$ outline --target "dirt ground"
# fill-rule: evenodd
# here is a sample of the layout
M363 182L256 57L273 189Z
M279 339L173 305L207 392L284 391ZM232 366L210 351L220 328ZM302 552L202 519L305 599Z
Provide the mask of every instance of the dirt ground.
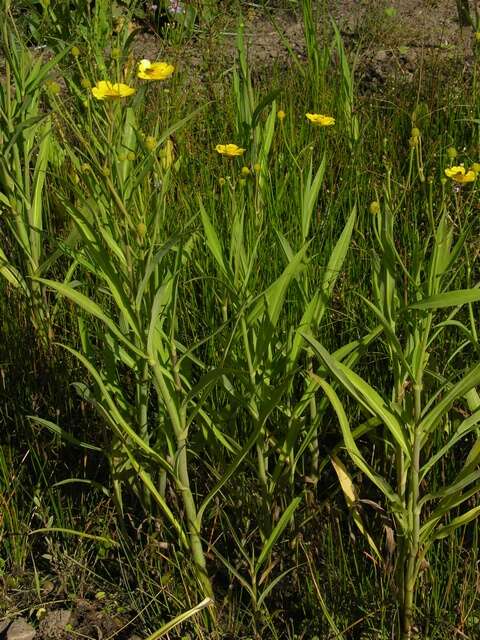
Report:
M475 38L472 27L459 24L455 0L326 0L329 15L336 21L347 48L357 51L359 68L374 83L382 83L393 73L403 75L408 79L412 77L424 61L433 58L447 62L455 60L457 74L459 61L467 68L471 65ZM245 36L250 64L256 72L275 65L281 68L292 64L292 54L301 61L306 58L302 20L299 12L276 9L269 3L267 10L251 8L244 14ZM215 22L210 33L205 33L186 44L176 62L178 67L185 70L202 68L214 61L220 73L231 67L235 57L235 34L237 19L233 16L220 30ZM154 58L165 54L160 41L149 33L141 35L135 46L135 52L144 57ZM323 11L323 0L316 3L319 13Z

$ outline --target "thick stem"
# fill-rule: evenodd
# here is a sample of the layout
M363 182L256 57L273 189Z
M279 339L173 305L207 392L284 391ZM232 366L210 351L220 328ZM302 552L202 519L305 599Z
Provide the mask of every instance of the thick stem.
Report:
M412 460L410 472L409 494L409 501L408 506L411 525L411 538L407 541L408 549L408 555L406 559L405 576L403 583L404 592L402 604L401 619L402 631L400 640L410 640L412 631L413 619L413 611L417 574L417 560L419 552L420 520L420 508L419 504L420 484L419 472L420 466L421 434L418 427L421 417L421 401L422 385L420 380L414 385L415 399L415 421L413 445Z
M176 480L181 492L186 515L191 554L197 571L199 580L206 596L213 598L213 592L211 583L206 570L206 564L200 534L195 502L190 488L186 440L188 429L186 425L186 420L182 420L182 415L185 419L185 414L177 411L176 403L171 394L158 363L152 365L159 393L164 403L170 418L177 445L177 475Z
M178 469L178 480L180 485L187 521L191 552L198 576L199 580L204 591L205 596L213 598L213 589L207 572L205 558L198 523L196 505L190 487L188 469L188 464L186 443L184 439L180 438L177 441Z

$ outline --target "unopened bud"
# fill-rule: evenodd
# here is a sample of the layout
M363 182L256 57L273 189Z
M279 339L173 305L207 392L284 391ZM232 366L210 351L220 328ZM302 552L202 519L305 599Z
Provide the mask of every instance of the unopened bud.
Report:
M157 143L156 139L152 136L147 136L145 139L145 144L146 148L150 151L152 151L156 148L157 144Z

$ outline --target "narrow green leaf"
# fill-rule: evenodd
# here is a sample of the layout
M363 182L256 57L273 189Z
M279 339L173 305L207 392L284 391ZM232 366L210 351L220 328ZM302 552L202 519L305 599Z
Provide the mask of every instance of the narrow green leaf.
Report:
M452 519L448 524L443 526L439 528L435 534L434 539L441 539L446 537L458 528L467 524L476 519L480 516L480 505L471 509L465 513Z
M390 486L388 482L373 470L373 468L368 464L358 448L354 437L344 408L333 387L324 380L313 374L313 377L324 390L337 416L347 451L356 466L378 487L390 504L395 513L402 528L405 526L405 510L399 497Z
M104 451L101 447L79 440L67 431L58 425L48 420L35 416L28 415L27 418L33 422L48 429L53 433L61 437L66 442L74 446L77 446L84 449L96 451L104 453Z
M217 264L220 268L224 276L228 276L230 275L223 256L223 252L221 244L214 228L206 211L201 198L199 198L200 213L208 248L209 248Z
M325 364L328 369L352 396L373 415L377 416L385 425L391 434L394 440L401 448L404 452L408 460L412 459L409 441L405 429L398 416L393 413L388 406L387 401L380 396L376 391L350 368L335 360L322 345L311 336L303 333L303 337L314 349L317 354Z
M326 166L326 153L324 152L320 165L312 182L308 179L305 187L302 204L301 220L302 230L302 241L305 242L309 234L312 215L324 177ZM310 169L309 178L312 170L312 165L310 165Z
M132 344L110 317L106 314L98 304L71 286L51 280L42 278L34 278L46 286L52 289L73 302L86 311L86 312L102 321L118 339L122 341L126 346L138 355L147 358L148 356Z
M275 543L291 520L292 516L302 500L301 495L292 500L282 514L267 540L265 542L259 557L255 565L255 573L258 573L261 567L270 554Z
M454 306L460 306L466 304L480 301L480 288L471 288L469 289L449 291L426 298L409 306L407 309L417 309L422 310L439 309Z
M39 534L61 533L69 535L72 535L91 540L105 544L109 546L118 547L119 543L110 538L95 535L87 533L86 532L62 527L47 527L45 528L35 529L35 530L28 532L28 536Z
M444 397L437 404L434 408L430 410L420 423L418 427L425 434L424 439L426 439L426 435L433 431L439 423L442 417L451 407L455 402L464 396L470 390L480 383L480 364L475 365L477 366L472 367L468 373L446 393Z

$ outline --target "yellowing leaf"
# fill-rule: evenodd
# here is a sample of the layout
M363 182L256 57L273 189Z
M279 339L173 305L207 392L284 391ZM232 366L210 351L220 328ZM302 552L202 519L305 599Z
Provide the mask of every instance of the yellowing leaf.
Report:
M347 503L348 507L352 508L358 499L355 487L347 471L345 466L338 457L332 455L331 461L338 478Z

